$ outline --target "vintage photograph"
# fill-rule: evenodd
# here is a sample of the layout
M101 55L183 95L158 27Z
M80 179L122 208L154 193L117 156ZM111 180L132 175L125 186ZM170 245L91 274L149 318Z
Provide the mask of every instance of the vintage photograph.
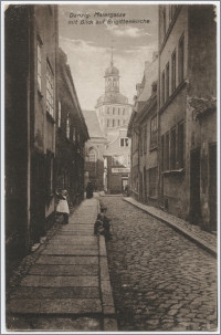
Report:
M3 130L2 199L3 209L2 232L3 236L2 297L1 333L88 333L97 332L126 333L131 332L160 333L218 334L220 330L219 241L218 189L219 154L219 120L217 112L217 95L219 91L219 63L220 1L195 2L97 1L77 2L1 1L2 22L3 96L2 124Z

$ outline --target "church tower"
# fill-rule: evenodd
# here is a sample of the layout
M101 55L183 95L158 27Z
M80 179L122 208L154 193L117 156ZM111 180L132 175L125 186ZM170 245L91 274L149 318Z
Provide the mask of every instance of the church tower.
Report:
M120 93L119 84L119 77L120 79L119 70L114 66L113 55L113 48L112 48L110 61L110 65L106 70L104 75L105 81L105 93L98 98L95 109L100 126L106 139L106 143L103 156L104 158L104 173L103 180L105 191L112 193L121 193L128 181L130 166L130 141L127 137L127 128L131 113L132 113L132 107L128 102L127 97Z
M115 93L119 93L119 72L117 68L113 65L113 47L112 49L110 66L107 69L105 73L105 93L109 93L113 92Z

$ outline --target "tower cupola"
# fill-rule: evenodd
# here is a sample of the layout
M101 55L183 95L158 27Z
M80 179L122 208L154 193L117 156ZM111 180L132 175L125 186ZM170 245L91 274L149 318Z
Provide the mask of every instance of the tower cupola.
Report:
M105 93L111 93L111 92L115 93L119 93L119 70L114 66L113 59L113 48L112 46L111 59L110 66L106 69L105 74Z

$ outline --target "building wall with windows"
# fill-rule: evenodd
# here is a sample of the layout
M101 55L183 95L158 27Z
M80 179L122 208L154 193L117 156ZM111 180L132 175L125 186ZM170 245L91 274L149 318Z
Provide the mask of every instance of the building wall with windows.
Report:
M159 94L158 98L159 104L159 165L160 169L159 202L162 208L175 215L202 227L209 226L209 204L202 192L202 188L205 159L202 155L204 145L202 141L202 125L197 115L202 112L214 113L216 96L216 65L215 61L216 29L214 9L211 5L190 6L186 5L160 5L159 10L159 15L162 19L159 24ZM216 126L213 118L211 117L210 131L216 132ZM208 60L214 58L214 63ZM206 143L207 148L211 143ZM209 161L209 153L206 160ZM207 207L207 215L204 214ZM207 177L209 186L209 175ZM179 194L176 193L179 188Z
M146 62L144 73L141 83L136 85L137 93L136 97L135 97L134 110L129 123L128 131L128 135L131 139L132 142L131 147L131 159L132 163L131 167L130 190L132 196L137 200L150 205L157 206L158 204L158 139L157 96L157 85L158 63L158 57L157 52L153 54L152 62Z
M53 169L55 150L55 122L56 100L55 92L56 58L58 41L57 14L57 7L53 5L10 5L5 12L5 54L6 98L5 102L6 116L6 225L6 240L8 260L13 262L20 256L28 252L34 243L39 242L49 224L53 222L54 205L53 188Z
M157 101L156 92L154 92L148 100L147 103L139 113L136 122L139 128L139 173L140 179L139 196L139 200L150 205L157 206L158 204L158 192L157 188L158 184L158 147L157 136L158 132L157 121Z
M60 48L59 50L57 60L58 64L57 65L58 74L57 79L57 102L56 125L56 152L54 172L55 186L56 189L66 189L68 192L70 206L74 206L80 203L84 198L84 175L85 153L85 142L88 140L89 136L83 113L78 101L73 80L69 66L67 62L67 56Z

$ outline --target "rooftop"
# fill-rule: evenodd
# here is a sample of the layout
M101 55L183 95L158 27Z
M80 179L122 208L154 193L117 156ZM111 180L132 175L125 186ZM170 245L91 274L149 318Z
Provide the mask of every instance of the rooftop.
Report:
M90 138L95 137L104 137L104 135L100 127L100 126L96 112L93 110L83 110L83 113L88 130Z

